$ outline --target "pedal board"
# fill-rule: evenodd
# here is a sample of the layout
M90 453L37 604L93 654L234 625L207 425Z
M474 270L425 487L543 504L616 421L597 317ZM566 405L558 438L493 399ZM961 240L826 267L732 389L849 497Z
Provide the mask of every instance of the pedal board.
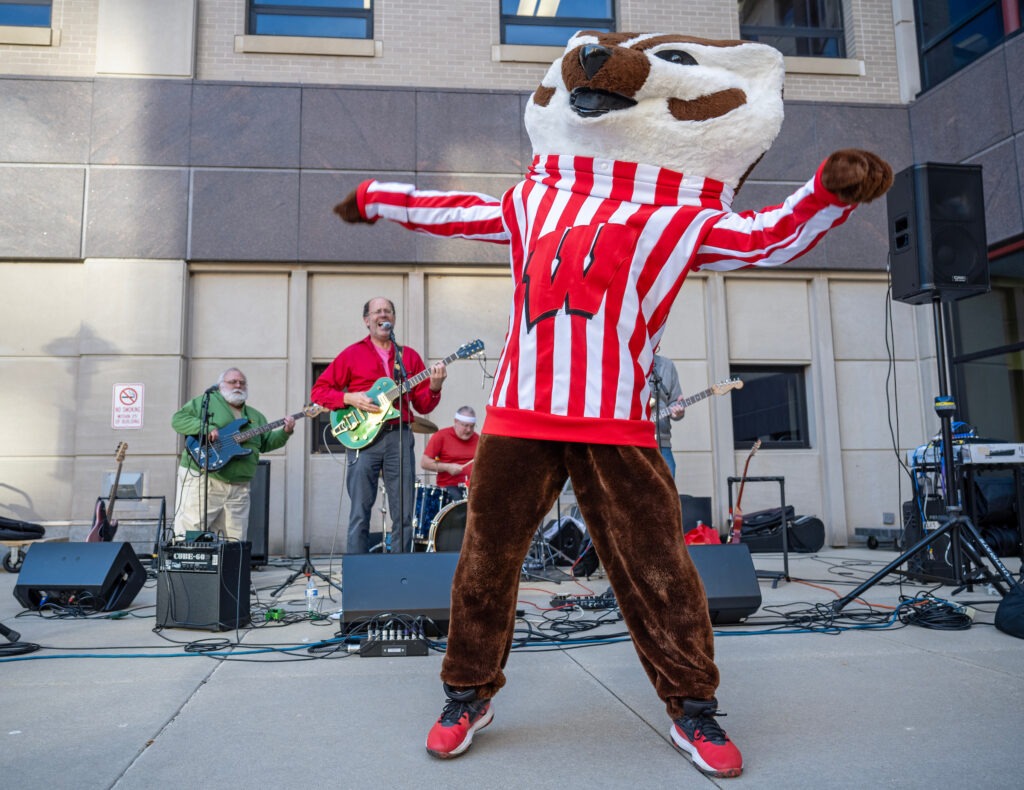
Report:
M609 592L601 595L556 595L551 598L550 604L551 608L560 608L568 606L575 606L585 610L604 610L617 608L617 602L613 593Z

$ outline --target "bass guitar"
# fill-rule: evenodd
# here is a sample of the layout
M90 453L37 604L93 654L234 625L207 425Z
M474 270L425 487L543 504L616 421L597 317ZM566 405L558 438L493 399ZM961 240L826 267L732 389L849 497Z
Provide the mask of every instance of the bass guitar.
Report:
M186 449L193 461L202 469L213 471L219 470L236 457L248 455L253 450L243 446L244 442L254 437L273 430L283 425L286 417L259 427L243 430L244 426L249 422L247 418L241 417L218 430L218 439L214 442L203 441L193 436L186 437ZM289 416L296 420L306 417L313 418L326 410L317 404L309 404L302 411Z
M674 402L659 409L656 415L651 416L655 422L670 416L672 407L678 404L686 407L705 399L713 395L722 395L734 389L741 389L743 386L743 380L734 377L716 384L695 394Z
M113 514L116 502L117 491L123 463L128 447L127 443L122 441L117 446L115 453L117 468L105 505L102 498L98 498L95 509L93 524L86 538L86 542L111 542L116 533L118 524L113 518Z
M741 508L741 501L749 467L751 460L761 446L761 440L757 439L751 449L746 460L740 482L735 506L730 508L730 516L731 526L729 538L729 543L739 543L741 539L743 520Z
M352 406L332 411L330 417L332 427L331 432L346 448L359 450L371 443L376 437L385 421L400 416L392 404L400 397L428 378L430 374L429 368L409 378L400 386L388 377L379 378L366 395L378 404L380 411L375 413L362 410ZM441 364L447 365L456 359L464 359L479 353L484 349L483 340L477 339L460 347L455 353L441 360Z

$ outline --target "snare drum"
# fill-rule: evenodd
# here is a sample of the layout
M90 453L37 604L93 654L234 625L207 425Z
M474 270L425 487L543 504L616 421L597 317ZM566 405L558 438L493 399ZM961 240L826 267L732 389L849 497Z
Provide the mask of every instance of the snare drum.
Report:
M429 539L429 535L433 521L437 515L451 499L443 488L435 485L424 485L417 483L415 494L415 503L412 520L414 541L426 543Z
M427 551L434 552L460 552L466 526L467 510L467 502L463 500L450 503L438 513L431 525Z

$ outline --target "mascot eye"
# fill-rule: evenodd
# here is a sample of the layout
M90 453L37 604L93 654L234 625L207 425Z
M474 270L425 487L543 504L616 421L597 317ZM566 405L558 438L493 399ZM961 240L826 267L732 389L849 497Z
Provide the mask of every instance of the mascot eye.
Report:
M660 58L674 64L681 65L698 65L696 60L687 52L680 50L662 50L655 53L656 57Z

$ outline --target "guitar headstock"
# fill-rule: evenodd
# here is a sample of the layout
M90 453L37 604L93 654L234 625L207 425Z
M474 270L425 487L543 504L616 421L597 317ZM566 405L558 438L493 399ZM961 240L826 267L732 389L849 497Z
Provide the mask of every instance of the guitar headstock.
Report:
M314 403L311 403L304 407L302 411L306 418L310 418L311 419L316 417L322 413L328 410L324 407Z
M125 458L128 446L126 442L122 441L118 443L115 453L115 461L119 464L123 463Z
M750 458L760 449L762 442L760 438L755 441L750 452Z
M481 339L477 339L461 346L456 353L456 357L460 359L465 359L481 352L484 350L484 344Z
M711 389L715 395L722 395L734 389L741 389L744 385L743 381L738 378L734 377L727 380L712 385Z

